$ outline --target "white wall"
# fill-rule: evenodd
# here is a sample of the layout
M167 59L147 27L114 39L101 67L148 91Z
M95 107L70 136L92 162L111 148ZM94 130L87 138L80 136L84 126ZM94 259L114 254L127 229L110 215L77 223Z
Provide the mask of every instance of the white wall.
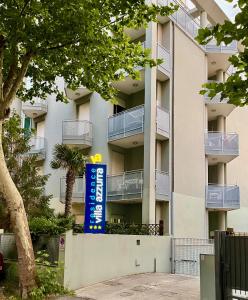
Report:
M171 272L171 266L170 262L171 252L171 238L166 236L144 236L122 235L109 235L77 234L73 235L71 231L66 233L66 239L64 252L65 262L64 283L68 288L77 289L88 285L122 276L133 274L149 272L154 272L154 261L156 258L156 272ZM140 240L140 245L137 245L137 240Z

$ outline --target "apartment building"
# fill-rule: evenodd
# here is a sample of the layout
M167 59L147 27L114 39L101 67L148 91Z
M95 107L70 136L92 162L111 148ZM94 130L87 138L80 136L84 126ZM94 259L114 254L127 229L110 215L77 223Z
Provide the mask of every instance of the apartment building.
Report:
M159 17L159 23L151 23L147 29L131 30L126 31L134 42L142 42L144 47L150 48L152 58L161 58L165 61L157 68L140 68L141 80L136 81L127 76L125 80L114 84L119 91L119 101L117 106L105 101L97 94L81 86L76 92L68 89L62 79L58 82L70 101L66 104L56 102L54 95L49 95L46 102L36 99L33 104L28 103L16 104L18 109L23 111L24 125L36 128L36 135L32 140L32 153L39 153L41 173L50 174L45 193L54 195L50 205L58 210L62 210L65 193L65 173L60 170L53 170L50 166L54 145L60 142L83 149L86 155L101 153L108 168L107 209L107 221L112 222L143 223L155 224L163 221L165 234L172 234L177 237L193 237L202 238L210 236L213 230L223 229L229 226L242 231L248 229L248 220L245 216L248 212L247 183L248 144L246 140L246 130L248 123L248 113L246 108L237 108L216 96L211 102L208 97L199 95L202 84L209 80L225 81L231 66L227 59L238 51L237 43L217 46L214 40L205 46L199 45L194 39L199 28L222 22L227 18L214 0L194 0L180 2L180 9L171 17ZM84 178L76 178L73 194L73 209L77 222L82 223L84 219ZM158 0L158 5L166 5L175 0Z

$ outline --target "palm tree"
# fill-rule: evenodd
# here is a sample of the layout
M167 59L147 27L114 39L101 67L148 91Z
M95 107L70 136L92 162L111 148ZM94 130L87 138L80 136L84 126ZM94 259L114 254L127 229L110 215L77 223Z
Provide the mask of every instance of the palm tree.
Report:
M69 216L71 215L73 187L75 182L76 176L82 176L85 171L85 166L87 158L88 157L84 156L81 150L77 148L71 148L66 145L58 144L54 146L53 159L51 162L51 166L53 169L57 169L61 168L67 171L66 174L66 182L65 205L65 217Z

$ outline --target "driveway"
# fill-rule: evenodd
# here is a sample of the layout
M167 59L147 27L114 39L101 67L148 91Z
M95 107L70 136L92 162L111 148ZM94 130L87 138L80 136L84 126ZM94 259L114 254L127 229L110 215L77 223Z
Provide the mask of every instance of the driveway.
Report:
M82 297L82 300L151 300L164 300L168 299L173 300L200 300L200 283L199 278L177 275L161 273L144 273L146 274L131 275L93 285L76 291L77 296Z

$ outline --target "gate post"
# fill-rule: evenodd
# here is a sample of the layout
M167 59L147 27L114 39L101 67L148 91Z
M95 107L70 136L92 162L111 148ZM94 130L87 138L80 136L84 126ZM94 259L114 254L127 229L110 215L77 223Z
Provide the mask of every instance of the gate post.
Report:
M224 231L215 231L214 247L215 255L215 284L216 300L224 300L223 281L223 271L224 273L223 265L222 250L224 245L224 241L226 234L226 232Z

